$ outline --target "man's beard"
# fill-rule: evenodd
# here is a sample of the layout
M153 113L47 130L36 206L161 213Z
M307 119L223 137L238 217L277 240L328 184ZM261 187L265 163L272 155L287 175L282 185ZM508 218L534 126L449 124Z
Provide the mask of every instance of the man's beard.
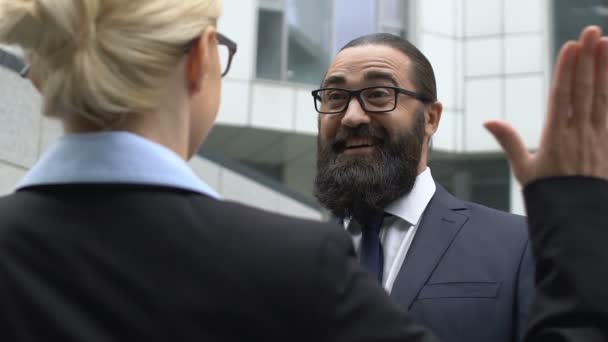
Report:
M314 194L321 204L339 218L353 217L363 223L369 216L382 212L387 205L411 191L417 176L424 136L424 109L420 108L415 114L414 123L411 129L395 137L391 140L386 130L380 126L364 125L354 128L341 126L332 142L323 142L318 137L318 155ZM348 156L343 154L348 139L357 137L362 138L371 138L375 145L373 153L365 156Z

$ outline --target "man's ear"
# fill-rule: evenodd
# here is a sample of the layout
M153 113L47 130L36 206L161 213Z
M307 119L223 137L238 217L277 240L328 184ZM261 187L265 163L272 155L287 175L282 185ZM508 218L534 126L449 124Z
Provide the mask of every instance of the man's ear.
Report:
M425 116L425 135L429 137L429 138L433 136L436 131L437 131L441 117L443 108L441 102L437 101L426 105Z
M211 47L216 43L216 29L212 26L208 26L195 42L193 42L187 57L186 68L186 79L188 83L189 91L192 93L200 92L202 85L202 81L210 63L209 60L211 55L210 54Z

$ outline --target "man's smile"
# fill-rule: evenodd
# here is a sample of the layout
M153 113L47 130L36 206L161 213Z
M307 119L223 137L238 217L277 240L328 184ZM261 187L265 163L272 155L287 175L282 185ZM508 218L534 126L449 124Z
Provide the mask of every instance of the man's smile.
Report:
M357 137L355 138L348 139L344 145L343 153L347 155L367 154L373 152L373 151L377 145L377 141L374 139L369 137L365 138Z

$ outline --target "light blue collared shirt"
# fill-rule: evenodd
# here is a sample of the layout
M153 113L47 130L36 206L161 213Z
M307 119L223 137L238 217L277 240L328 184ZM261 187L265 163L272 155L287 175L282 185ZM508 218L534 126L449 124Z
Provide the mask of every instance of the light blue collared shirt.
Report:
M168 148L132 133L131 132L106 132L68 134L63 136L52 146L17 185L17 190L30 186L84 183L118 183L162 186L192 191L218 199L219 195L196 175L184 160Z

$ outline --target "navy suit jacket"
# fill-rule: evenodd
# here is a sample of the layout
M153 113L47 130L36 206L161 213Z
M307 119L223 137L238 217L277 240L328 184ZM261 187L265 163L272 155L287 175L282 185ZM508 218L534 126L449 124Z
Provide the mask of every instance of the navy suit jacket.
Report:
M508 342L520 340L523 334L527 317L534 294L534 264L529 242L525 218L461 200L448 193L444 188L437 184L437 189L425 211L409 251L392 288L391 297L408 310L422 323L436 333L443 342Z

